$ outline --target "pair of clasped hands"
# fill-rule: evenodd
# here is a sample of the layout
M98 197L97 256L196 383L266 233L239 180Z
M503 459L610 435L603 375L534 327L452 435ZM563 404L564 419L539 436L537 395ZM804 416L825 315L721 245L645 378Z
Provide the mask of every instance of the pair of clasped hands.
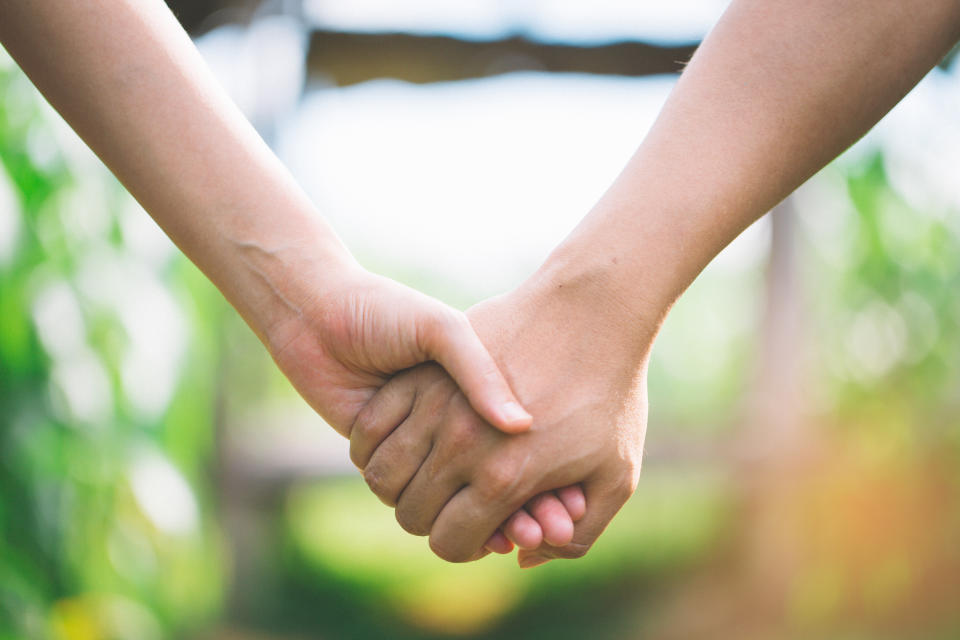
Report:
M308 402L340 433L350 439L350 454L373 492L396 511L397 522L409 533L429 536L431 549L445 561L473 561L491 552L510 553L516 544L520 566L533 567L552 558L582 556L636 487L646 418L645 377L646 350L626 346L615 337L622 326L607 311L620 311L620 305L587 278L581 283L544 268L512 293L479 304L465 314L390 280L368 273L348 259L336 278L334 288L303 308L267 340L276 362Z

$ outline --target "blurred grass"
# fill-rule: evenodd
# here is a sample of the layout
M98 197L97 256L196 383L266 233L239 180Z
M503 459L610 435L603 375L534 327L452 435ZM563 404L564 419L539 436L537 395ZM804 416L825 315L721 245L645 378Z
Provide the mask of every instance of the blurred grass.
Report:
M586 597L594 590L619 580L642 581L663 578L700 560L724 539L729 503L728 483L719 475L653 472L645 476L643 483L583 562L557 561L532 570L518 571L515 556L492 556L474 564L454 565L438 560L429 550L425 539L408 536L359 478L302 486L291 492L285 510L290 533L290 567L295 571L312 575L317 582L337 584L343 590L359 595L360 606L389 611L389 615L408 624L412 635L419 628L425 634L474 633L493 630L501 620L545 599L557 604ZM545 637L564 635L548 614L537 619Z
M123 225L143 214L111 176L41 100L0 51L0 185L9 248L0 265L0 636L46 639L168 638L173 632L205 623L218 608L223 576L205 482L211 439L217 341L213 338L221 307L211 286L183 258L155 259L139 250ZM186 354L185 367L154 368L152 385L173 390L158 412L146 407L126 371L146 336ZM160 304L177 321L193 309L186 349L162 324L158 331L136 323L142 318L130 304L130 291L138 292L141 302ZM153 511L171 499L170 484L178 487L184 477L190 481L176 508L188 515L185 528L173 532ZM158 461L163 472L152 485L138 488L136 480L146 460Z

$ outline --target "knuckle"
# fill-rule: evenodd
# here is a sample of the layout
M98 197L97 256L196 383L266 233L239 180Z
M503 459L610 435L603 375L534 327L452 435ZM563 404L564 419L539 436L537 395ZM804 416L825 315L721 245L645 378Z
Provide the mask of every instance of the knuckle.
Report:
M479 421L476 417L465 412L456 412L448 418L449 440L449 445L454 451L459 452L469 451L475 447L478 443L486 426Z
M510 459L500 458L489 461L483 466L476 480L477 489L485 502L499 502L510 498L520 479L518 467Z
M635 491L639 482L640 468L639 460L621 460L614 467L610 476L608 477L605 492L609 495L611 499L616 501L621 505L629 500Z
M372 414L365 406L358 414L351 428L350 435L350 457L353 463L360 468L364 468L369 461L368 446L365 444L371 441L371 432L373 428L372 419Z
M429 546L432 552L438 557L448 562L455 563L463 563L469 561L473 555L457 549L455 549L438 540L435 536L431 536L429 540Z
M639 464L630 464L622 473L620 478L615 485L615 492L618 498L625 502L632 496L638 486L640 470Z
M396 508L395 517L398 523L404 531L416 536L424 536L430 533L430 526L425 526L420 522L415 513L401 505Z
M626 479L619 481L614 485L613 492L614 498L620 503L624 503L628 501L633 494L635 489L635 484L629 480Z
M393 506L396 504L389 488L389 484L385 475L378 465L369 465L363 472L363 477L371 492L387 504Z
M351 461L356 467L362 471L368 462L366 453L361 451L360 446L351 441L349 449L349 456Z
M353 465L363 472L367 462L366 457L360 450L359 446L351 442L349 449L349 457Z

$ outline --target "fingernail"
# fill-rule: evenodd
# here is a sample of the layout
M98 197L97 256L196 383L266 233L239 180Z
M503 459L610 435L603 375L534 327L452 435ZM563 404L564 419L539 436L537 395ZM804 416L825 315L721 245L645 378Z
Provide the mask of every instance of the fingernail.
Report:
M502 405L502 414L505 420L510 423L523 423L531 420L532 416L526 411L515 401L510 401Z
M535 567L543 564L549 561L549 558L544 557L539 555L530 555L525 557L519 561L520 567L526 569Z

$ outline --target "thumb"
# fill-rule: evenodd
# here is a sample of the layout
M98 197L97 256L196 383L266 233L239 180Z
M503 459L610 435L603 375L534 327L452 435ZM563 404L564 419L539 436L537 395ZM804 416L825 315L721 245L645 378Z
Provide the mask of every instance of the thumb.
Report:
M496 363L479 338L465 315L459 312L448 312L434 317L425 327L422 345L427 357L439 363L457 383L476 412L493 426L506 433L513 434L526 431L532 423L532 418L518 401Z

